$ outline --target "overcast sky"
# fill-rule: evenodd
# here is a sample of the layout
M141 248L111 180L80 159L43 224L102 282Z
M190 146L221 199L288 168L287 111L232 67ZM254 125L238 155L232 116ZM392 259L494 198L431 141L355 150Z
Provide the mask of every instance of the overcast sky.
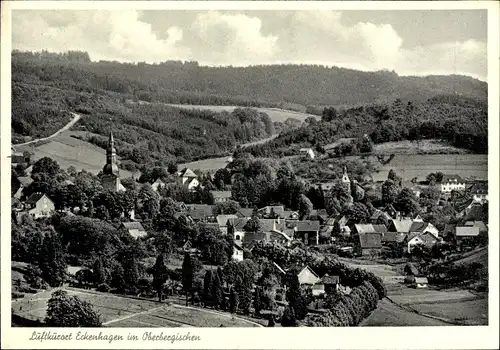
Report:
M169 60L194 60L206 65L246 65L280 63L284 62L324 64L370 71L384 69L394 70L401 75L456 74L469 75L485 81L487 77L487 12L482 10L410 11L321 11L315 12L295 11L71 11L14 10L12 48L23 50L47 50L52 51L83 50L88 52L92 60L105 60L157 62Z

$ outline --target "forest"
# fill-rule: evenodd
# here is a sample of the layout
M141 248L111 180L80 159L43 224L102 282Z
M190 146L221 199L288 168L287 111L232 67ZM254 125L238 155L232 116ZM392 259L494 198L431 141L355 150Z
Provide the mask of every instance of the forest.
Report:
M156 64L139 63L135 64L102 61L92 62L86 52L71 52L63 54L44 52L35 53L14 51L12 55L12 67L13 75L29 75L52 86L70 88L80 91L95 92L103 90L126 94L141 100L174 103L280 107L297 109L302 105L303 111L308 106L348 105L352 107L361 104L392 100L399 98L405 102L409 100L416 102L426 100L440 94L455 94L483 99L487 99L487 83L469 77L456 75L448 76L408 77L387 71L365 72L335 67L330 68L316 65L276 65L241 67L209 67L201 66L196 62L167 61Z
M456 147L468 149L476 153L484 154L488 152L488 124L487 103L479 100L457 96L440 95L419 103L408 101L405 105L401 99L396 99L392 103L374 104L348 109L338 109L334 107L324 108L321 121L317 121L312 118L308 118L302 127L282 133L280 136L267 143L246 148L244 150L255 156L265 157L274 156L280 157L297 154L301 147L313 147L320 152L324 152L324 147L343 138L353 138L358 140L347 150L342 150L341 155L364 153L372 152L370 144L364 144L366 139L376 144L385 142L406 140L419 141L425 139L443 139ZM356 150L351 149L356 146Z

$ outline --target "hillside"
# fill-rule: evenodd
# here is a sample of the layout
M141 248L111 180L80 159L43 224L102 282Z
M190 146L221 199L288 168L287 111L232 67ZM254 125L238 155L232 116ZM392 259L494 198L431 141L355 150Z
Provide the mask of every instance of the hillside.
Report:
M92 91L105 90L128 94L142 100L152 100L170 103L263 106L301 108L294 103L304 106L315 105L357 105L400 98L404 101L424 101L438 94L454 94L482 99L487 98L487 83L468 77L455 75L447 76L407 77L384 71L374 72L365 72L342 68L305 65L277 65L242 67L213 67L199 66L197 62L186 62L168 61L153 65L141 63L135 64L127 64L115 62L91 62L86 53L75 53L63 55L44 53L33 54L14 51L12 56L13 77L21 75L32 75L43 81L50 81L57 86L73 87L82 90Z

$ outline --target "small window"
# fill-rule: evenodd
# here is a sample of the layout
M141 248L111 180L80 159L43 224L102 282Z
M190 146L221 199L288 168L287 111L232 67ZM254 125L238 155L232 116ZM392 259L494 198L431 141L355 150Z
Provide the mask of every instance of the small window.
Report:
M240 238L241 240L240 235L236 235L235 240L240 240Z

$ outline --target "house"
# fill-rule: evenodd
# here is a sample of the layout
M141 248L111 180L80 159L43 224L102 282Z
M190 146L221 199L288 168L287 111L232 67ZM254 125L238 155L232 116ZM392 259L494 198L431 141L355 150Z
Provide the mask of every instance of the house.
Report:
M319 221L311 220L302 220L298 221L294 229L294 238L301 240L304 243L308 245L319 245L319 235L320 225Z
M401 219L403 220L392 219L389 224L388 231L393 232L405 233L409 233L413 224L413 221L409 219Z
M378 224L386 222L388 222L393 219L392 218L387 212L377 209L376 209L373 214L370 218L370 222L373 224Z
M474 201L482 203L486 201L488 201L488 183L486 182L476 182L470 187L469 191L472 196Z
M443 175L443 177L440 183L440 189L442 193L450 193L453 191L464 191L466 186L466 184L464 180L459 176L455 174L451 175Z
M243 261L244 259L244 251L241 245L235 242L234 244L233 251L232 259L238 261Z
M297 275L299 282L299 283L302 287L302 285L312 286L321 281L320 280L319 276L308 266L304 266Z
M375 255L379 254L382 248L382 235L379 233L363 233L357 235L356 245L357 251L363 255Z
M167 185L159 178L155 180L151 186L155 192L158 192L160 188L163 188Z
M398 211L394 208L392 204L388 204L384 209L384 213L385 211L392 219L396 219L398 215Z
M213 213L213 208L211 205L203 204L187 204L185 205L187 209L185 213L185 214L190 216L195 222L205 222L212 221L215 219Z
M29 186L33 181L33 180L31 177L23 176L17 178L20 184L19 188L18 189L15 193L13 197L20 199L22 198L23 194L23 190Z
M14 167L20 164L29 164L31 160L31 154L28 152L27 151L23 152L16 152L12 150L11 157L11 163L12 167Z
M262 217L263 218L279 218L284 219L285 217L285 213L284 206L267 206L260 209L258 209L258 215Z
M477 226L457 226L455 229L455 237L457 241L462 240L478 237L480 233L480 228Z
M33 169L33 165L31 165L25 169L24 172L26 175L26 176L30 177L32 173Z
M210 191L211 195L212 195L214 204L227 202L227 201L231 200L231 191Z
M325 274L321 279L322 282L324 286L324 289L325 293L329 294L338 291L340 286L340 277L338 276L331 276L327 274Z
M251 208L241 208L234 214L236 215L240 218L251 218L253 214L253 209Z
M427 288L428 286L428 281L427 277L415 277L413 283L411 283L411 287L416 288Z
M200 183L199 182L198 177L191 169L185 168L184 169L177 173L179 181L182 185L186 186L189 190L193 191L196 187L198 187Z
M223 234L227 234L227 224L230 219L235 219L239 218L235 215L233 214L226 215L222 214L220 216L219 214L216 218L219 228Z
M381 238L382 244L387 245L397 245L403 242L406 236L406 234L405 233L391 232L384 232Z
M136 239L144 237L148 234L147 233L140 222L134 221L132 222L124 222L121 224L121 228L125 229L132 237Z
M466 221L464 224L464 226L480 227L479 228L480 233L484 232L488 232L488 228L486 224L482 221Z
M387 232L387 229L385 225L364 224L355 224L353 227L352 233L355 234L376 233L383 234Z
M313 159L315 158L315 154L312 148L301 148L300 151L303 154L307 157L311 159Z
M408 253L411 253L413 249L416 245L423 245L428 248L431 248L439 241L438 238L431 233L430 232L422 233L416 232L414 232L407 235L404 241L406 244Z
M235 219L229 219L227 223L226 224L227 230L227 234L233 235L233 237L234 241L240 244L242 243L245 235L245 231L244 228L249 218L239 218L239 217Z
M55 211L55 206L51 199L46 195L42 193L38 192L33 194L24 202L24 210L18 213L21 215L27 214L31 216L35 219L46 217L50 217Z
M439 231L435 226L430 223L426 223L422 221L413 221L411 226L410 228L410 232L427 233L427 232L433 234L437 239L439 236Z
M468 210L467 207L463 216L463 219L467 221L482 221L487 222L488 218L488 206L477 202L473 202L473 203Z

